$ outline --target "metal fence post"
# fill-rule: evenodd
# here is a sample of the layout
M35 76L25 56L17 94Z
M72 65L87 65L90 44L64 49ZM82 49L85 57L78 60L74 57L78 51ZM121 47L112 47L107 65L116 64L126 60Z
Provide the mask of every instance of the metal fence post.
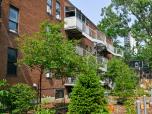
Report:
M144 114L147 114L147 110L146 101L146 96L144 94Z
M140 105L141 105L140 100L137 100L136 102L137 114L141 114Z

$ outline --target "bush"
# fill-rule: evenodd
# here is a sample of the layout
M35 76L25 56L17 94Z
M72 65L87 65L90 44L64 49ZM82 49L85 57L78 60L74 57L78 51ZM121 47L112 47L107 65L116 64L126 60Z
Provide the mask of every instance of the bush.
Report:
M56 114L56 111L52 109L47 109L41 108L39 105L36 110L35 114Z
M109 112L106 109L106 101L104 97L104 90L101 86L99 81L99 77L96 75L96 71L95 70L89 69L87 73L83 74L82 72L78 78L78 82L77 80L76 84L73 89L71 96L71 101L68 108L68 114L105 114Z
M5 81L0 81L0 97L1 107L2 107L4 111L5 110L7 109L10 113L17 114L24 114L22 113L26 112L32 108L33 108L32 99L33 101L36 97L36 91L34 90L29 86L25 84L17 84L13 86L9 86L7 82Z

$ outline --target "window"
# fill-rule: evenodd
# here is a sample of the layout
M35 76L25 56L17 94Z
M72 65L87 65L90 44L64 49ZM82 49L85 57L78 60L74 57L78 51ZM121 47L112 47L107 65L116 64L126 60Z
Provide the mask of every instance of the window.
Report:
M62 98L64 98L64 89L56 89L55 94L55 99Z
M16 8L12 6L10 6L9 13L9 30L13 32L17 32L18 30L18 18L19 10Z
M7 74L12 75L16 75L17 69L17 64L16 66L17 60L17 49L9 48L8 47L8 52L7 65Z
M62 18L60 16L60 11L61 13L60 9L61 11L60 0L56 0L56 18L58 19Z
M47 13L51 15L52 13L52 0L47 0Z

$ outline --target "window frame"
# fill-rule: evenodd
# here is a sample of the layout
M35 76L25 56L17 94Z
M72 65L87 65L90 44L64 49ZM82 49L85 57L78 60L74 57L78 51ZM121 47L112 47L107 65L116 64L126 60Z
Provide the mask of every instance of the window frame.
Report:
M8 27L9 31L13 32L14 33L18 33L18 30L19 26L18 28L19 22L19 9L12 5L9 6L9 10L8 23ZM11 9L15 11L17 15L16 17L18 18L15 20L11 19L10 15L11 13ZM16 30L15 30L10 27L10 23L12 23L16 25L16 29L15 27Z
M51 4L49 4L48 0L47 1L47 13L50 15L52 15L52 12L53 2L54 1L50 0L51 2Z
M15 48L8 47L7 50L7 75L17 75L17 64L16 66L18 55L18 50ZM9 60L9 50L13 50L15 53L15 57L17 57L13 60ZM13 70L15 67L15 71L14 72L10 72L9 67L10 69L10 65L12 65L14 67Z
M60 0L56 0L56 19L61 19L61 5Z
M64 96L64 88L57 88L59 89L55 89L55 99L60 99L64 98L65 94ZM62 95L59 95L61 93L56 93L58 92L63 92ZM60 98L60 96L61 96L61 97ZM57 94L58 94L58 95L57 95Z

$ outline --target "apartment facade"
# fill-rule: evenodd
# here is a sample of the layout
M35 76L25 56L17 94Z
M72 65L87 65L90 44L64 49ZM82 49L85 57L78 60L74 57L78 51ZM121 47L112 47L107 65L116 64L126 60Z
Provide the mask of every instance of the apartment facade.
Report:
M137 54L138 52L137 46L137 42L135 38L134 39L130 33L129 33L128 37L124 38L124 45L127 49L132 50L134 54Z
M70 39L75 38L81 41L76 48L76 53L82 56L89 54L95 55L97 59L101 66L99 69L99 72L106 72L107 68L106 62L113 56L118 56L123 57L123 52L119 50L112 46L112 41L107 39L105 35L99 31L95 24L90 20L77 8L68 0L37 0L37 2L34 0L0 0L0 59L0 79L5 79L11 84L21 83L25 83L30 85L34 87L39 87L39 72L35 70L31 71L27 66L20 66L20 67L16 65L17 59L21 56L20 52L16 47L16 37L26 34L31 34L39 31L39 27L42 22L46 20L50 21L52 23L61 22L65 22L63 34ZM51 106L55 106L58 103L65 103L69 102L68 96L71 91L74 85L75 79L71 77L66 79L53 79L50 73L46 73L43 77L42 84L42 90L43 102L46 98L49 103L51 102Z

